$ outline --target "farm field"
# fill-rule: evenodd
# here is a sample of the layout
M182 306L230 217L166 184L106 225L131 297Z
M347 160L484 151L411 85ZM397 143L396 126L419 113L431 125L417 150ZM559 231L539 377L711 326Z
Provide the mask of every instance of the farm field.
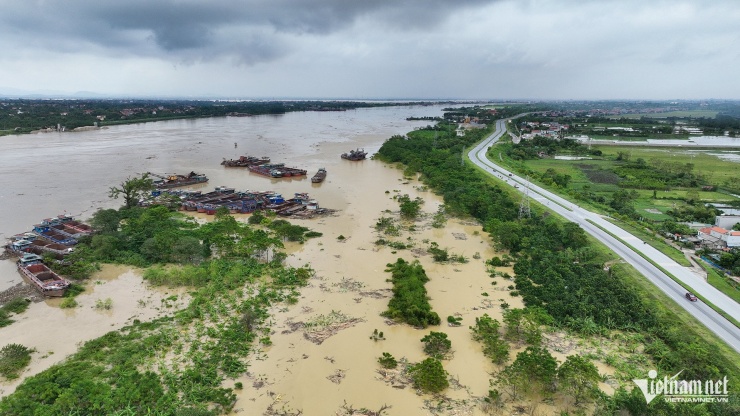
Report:
M667 118L671 117L680 118L699 118L701 117L712 118L716 117L719 111L707 110L692 110L688 111L673 111L661 113L649 113L627 114L616 116L614 118L619 118L638 119L643 117L654 118Z
M707 179L707 181L716 185L720 185L729 179L737 179L740 174L740 163L722 159L714 155L704 152L693 150L680 150L673 148L647 148L643 147L635 148L615 148L607 146L594 146L603 152L603 156L607 158L615 158L619 152L626 152L632 161L641 158L649 162L652 159L664 161L676 162L684 164L690 163L694 165L694 172L701 174Z
M633 161L643 159L649 166L659 162L671 164L693 164L692 172L702 178L704 183L729 189L731 192L739 187L740 163L722 158L708 152L696 151L688 151L666 148L625 147L593 146L593 149L601 150L602 156L579 160L566 160L550 158L532 159L524 161L513 160L505 155L505 146L500 149L502 156L500 160L520 172L528 170L542 175L549 170L558 174L571 176L566 189L553 189L563 194L578 192L586 192L609 201L615 191L620 189L619 183L624 180L614 172L624 163L616 160L621 152L623 158ZM662 190L638 189L628 188L638 196L634 201L634 206L639 215L651 221L663 221L671 218L666 211L687 206L686 200L698 197L702 202L721 203L731 203L739 199L727 192L703 190L699 187L684 187L672 186ZM497 156L495 150L493 156Z

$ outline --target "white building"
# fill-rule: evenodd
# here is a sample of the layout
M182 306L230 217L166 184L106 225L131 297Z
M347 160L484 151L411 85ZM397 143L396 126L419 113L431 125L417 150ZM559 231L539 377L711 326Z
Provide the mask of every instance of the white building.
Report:
M735 224L740 223L740 215L723 215L715 217L715 225L722 228L728 229L732 229Z

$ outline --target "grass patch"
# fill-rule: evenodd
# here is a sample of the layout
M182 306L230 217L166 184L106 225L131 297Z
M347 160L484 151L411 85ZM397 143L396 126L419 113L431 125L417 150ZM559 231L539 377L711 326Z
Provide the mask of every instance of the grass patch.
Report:
M638 228L631 224L612 218L607 218L607 220L633 235L646 242L651 246L667 256L679 264L686 267L690 267L691 263L686 258L682 251L666 243L662 238L657 236L650 231Z
M603 152L604 157L615 158L620 151L629 153L631 160L635 160L641 158L647 161L654 159L679 163L684 164L690 163L694 165L694 171L705 177L707 181L714 185L721 185L727 181L736 179L737 175L737 163L731 161L723 160L709 153L717 153L711 149L707 152L700 151L672 148L629 147L623 146L593 146Z
M7 344L0 351L0 375L8 379L17 379L20 371L30 363L32 350L20 344Z
M97 309L108 310L112 309L113 303L112 299L110 298L103 299L105 300L100 299L96 300L95 304L95 308Z
M698 262L707 273L707 279L708 283L732 299L736 302L740 303L740 284L722 275L712 267L701 261Z
M3 306L2 309L3 311L19 314L26 311L29 306L30 302L24 298L19 297L13 299Z
M13 314L19 314L25 311L28 307L30 302L23 298L19 297L11 300L0 308L0 328L11 324L15 321L9 317Z

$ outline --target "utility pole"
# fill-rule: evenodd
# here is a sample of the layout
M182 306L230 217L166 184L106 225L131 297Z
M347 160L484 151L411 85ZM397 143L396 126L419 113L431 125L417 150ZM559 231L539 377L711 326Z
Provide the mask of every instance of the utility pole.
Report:
M519 210L519 219L525 218L531 218L530 200L529 195L530 183L528 175L526 178L526 184L525 195L523 199L521 200Z

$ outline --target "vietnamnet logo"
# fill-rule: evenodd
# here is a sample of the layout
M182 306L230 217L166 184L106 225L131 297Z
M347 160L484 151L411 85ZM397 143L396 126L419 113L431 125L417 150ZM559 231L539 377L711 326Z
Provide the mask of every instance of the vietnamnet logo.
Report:
M669 378L665 376L661 379L657 379L657 370L650 370L648 373L648 379L633 379L633 381L641 390L648 404L657 396L663 395L665 400L669 402L728 402L728 381L726 375L723 379L717 380L687 380L677 379L682 371Z

